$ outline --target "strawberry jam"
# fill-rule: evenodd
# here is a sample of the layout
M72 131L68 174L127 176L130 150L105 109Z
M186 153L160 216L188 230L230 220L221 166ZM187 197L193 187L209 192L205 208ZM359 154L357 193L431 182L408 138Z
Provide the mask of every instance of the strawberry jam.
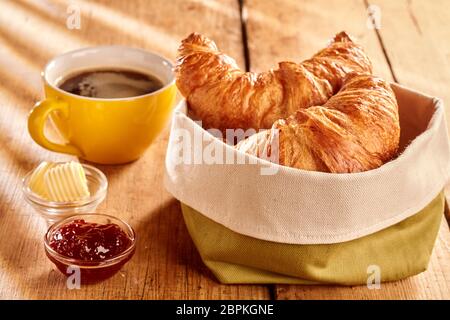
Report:
M86 222L83 220L74 220L74 221L59 228L53 233L50 242L50 247L61 255L83 261L101 261L115 257L125 251L131 244L131 240L121 228L117 225L112 223L108 224L101 224Z
M117 272L128 261L129 261L134 253L134 238L132 238L118 225L114 223L107 223L103 224L91 222L87 222L83 219L76 219L57 227L47 234L47 245L53 250L46 250L47 255L60 271L68 276L72 274L74 266L79 268L82 283L90 283L99 281L108 278Z

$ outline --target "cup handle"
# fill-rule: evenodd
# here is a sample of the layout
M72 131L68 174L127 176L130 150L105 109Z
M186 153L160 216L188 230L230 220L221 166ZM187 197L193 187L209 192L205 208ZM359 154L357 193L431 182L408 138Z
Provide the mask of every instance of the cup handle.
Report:
M46 99L36 103L28 117L28 130L31 137L36 143L45 148L52 151L74 155L81 158L83 154L79 148L71 144L60 144L52 142L45 136L44 131L45 124L48 117L52 112L57 110L63 114L63 116L68 117L69 113L68 104L62 100L52 99Z

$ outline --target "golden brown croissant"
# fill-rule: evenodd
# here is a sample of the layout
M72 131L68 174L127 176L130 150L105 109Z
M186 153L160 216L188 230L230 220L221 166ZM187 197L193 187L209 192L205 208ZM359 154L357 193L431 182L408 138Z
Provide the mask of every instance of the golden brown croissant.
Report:
M180 47L176 70L178 87L183 96L187 99L189 107L195 116L201 119L205 128L217 128L223 131L228 128L256 129L270 128L276 120L288 117L299 109L317 105L321 105L340 89L344 76L350 72L371 73L372 69L371 63L361 47L354 43L345 32L338 33L329 46L315 54L312 58L301 63L287 62L279 62L279 69L260 73L244 72L240 70L233 59L223 53L219 52L214 42L201 35L194 33L183 40Z
M235 147L240 150L260 157L271 158L271 152L278 150L279 163L291 167L308 170L337 173L359 172L377 168L394 157L398 149L400 132L398 109L394 93L387 82L379 78L369 75L359 75L354 73L347 76L340 91L332 97L322 106L315 106L300 110L295 114L285 120L276 121L270 130L265 130L242 141Z

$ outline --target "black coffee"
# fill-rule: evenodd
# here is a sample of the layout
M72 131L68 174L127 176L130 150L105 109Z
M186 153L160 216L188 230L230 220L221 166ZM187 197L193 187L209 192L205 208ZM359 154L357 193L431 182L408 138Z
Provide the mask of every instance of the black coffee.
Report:
M163 88L163 83L155 76L137 71L125 69L97 69L85 71L68 76L60 82L59 88L67 92L81 96L97 98L122 98L138 96L150 93Z

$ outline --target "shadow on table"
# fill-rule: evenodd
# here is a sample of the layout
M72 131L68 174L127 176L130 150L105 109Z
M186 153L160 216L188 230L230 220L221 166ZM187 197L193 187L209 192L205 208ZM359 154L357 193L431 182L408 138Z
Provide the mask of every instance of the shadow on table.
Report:
M159 208L147 214L145 219L139 221L139 223L136 227L136 231L139 237L137 254L145 254L149 269L153 269L148 272L148 277L154 277L159 272L159 276L160 280L174 280L176 273L184 272L184 278L193 280L196 277L206 277L211 281L217 282L214 276L203 263L200 256L191 239L184 222L182 215L179 201L173 198L165 203ZM175 283L165 283L164 285L171 286L175 286L180 285ZM185 288L187 290L196 284L192 284Z
M170 55L174 53L179 42L168 32L167 28L163 29L158 24L154 22L154 15L168 16L162 12L156 12L151 9L147 10L152 14L147 19L143 18L141 14L145 14L145 6L139 5L139 15L129 15L126 11L134 11L135 7L130 7L128 3L116 2L109 2L107 5L100 2L81 2L77 5L69 1L65 1L49 3L35 1L37 2L16 2L16 9L33 16L61 33L64 33L75 41L83 43L83 46L90 45L119 44L139 46L147 47L149 45L160 52L165 55ZM80 29L68 29L66 25L70 15L68 9L72 7L78 8L81 14L80 19ZM159 1L159 7L170 13L166 1L160 0ZM152 3L152 7L158 4Z
M0 273L0 296L4 296L4 298L33 298L33 277L36 272L34 269L37 265L36 260L44 256L42 244L40 235L37 239L31 236L38 230L42 238L45 232L45 222L32 214L19 214L16 208L26 205L19 203L11 206L11 201L16 201L22 195L12 194L6 194L4 190L0 190L0 232L4 238L0 245L0 260L1 264ZM14 297L5 295L14 293ZM31 213L31 207L26 210ZM26 260L22 257L28 257Z

